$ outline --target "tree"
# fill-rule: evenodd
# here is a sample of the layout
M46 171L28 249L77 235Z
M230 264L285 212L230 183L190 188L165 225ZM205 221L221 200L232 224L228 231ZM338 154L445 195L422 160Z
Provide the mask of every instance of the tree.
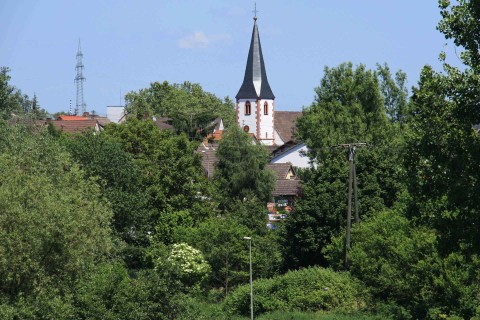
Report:
M217 182L224 199L235 199L244 200L253 197L265 203L271 199L271 193L274 187L274 176L272 172L265 169L268 159L267 152L263 146L255 143L243 130L236 126L231 126L224 134L217 150L217 160L214 176L215 181Z
M381 91L384 101L386 112L391 122L395 122L402 125L405 123L406 119L408 103L408 91L405 85L406 81L406 74L399 69L395 74L395 78L394 80L387 64L381 65L377 63L378 79L379 77Z
M408 137L408 147L405 163L409 176L409 189L413 197L412 216L433 227L439 232L439 241L444 255L457 250L477 254L480 247L480 241L477 235L476 227L480 222L479 212L480 208L477 198L480 191L480 182L478 178L480 167L480 138L475 128L480 122L479 100L480 96L480 61L478 57L478 45L480 38L474 31L480 28L478 17L480 4L476 1L459 1L457 5L452 5L447 1L439 1L443 19L439 23L439 30L465 50L460 56L467 67L462 71L444 62L444 73L435 72L431 67L427 66L422 70L418 88L414 88L410 123L411 133Z
M248 270L249 262L248 242L243 239L246 236L252 236L252 248L253 270L255 278L266 277L270 277L278 273L281 262L280 249L274 234L266 232L262 235L257 234L248 227L239 223L235 216L235 212L219 217L213 217L204 221L195 227L179 229L177 234L178 238L199 249L213 270L209 282L209 287L219 288L226 295L230 292L231 288L248 282L249 276ZM264 223L264 230L268 230L266 228Z
M165 244L171 244L171 232L178 224L193 225L212 215L215 211L216 203L212 199L212 189L203 172L200 161L199 155L195 153L196 143L189 141L185 134L177 135L169 130L160 130L152 120L140 120L131 117L126 123L119 125L110 125L105 128L105 135L121 144L125 150L133 157L135 163L141 172L142 192L147 196L147 207L152 213L142 229L152 233L159 232Z
M144 192L142 172L132 156L124 150L121 144L108 138L106 134L89 132L82 135L77 135L63 141L74 160L76 160L88 177L97 178L102 193L110 203L113 213L112 226L116 235L128 244L124 250L124 258L129 268L138 268L142 265L143 255L143 248L149 245L148 232L154 231L150 223L153 212L148 206L148 198Z
M134 115L138 118L143 118L146 114L172 118L174 126L178 132L184 132L191 138L196 138L200 139L210 132L212 128L209 127L214 119L218 117L222 118L227 127L234 123L234 106L232 101L227 96L223 101L210 93L203 91L202 87L198 84L187 82L180 84L170 84L166 81L162 83L156 82L151 84L150 88L140 90L139 92L131 92L126 95L127 109L127 113Z
M68 155L54 139L44 132L33 134L21 126L11 127L4 124L0 128L1 132L0 145L0 213L0 295L15 301L20 296L33 296L51 288L57 288L61 296L66 293L74 282L89 272L97 262L103 260L113 251L110 226L111 210L100 194L98 185L92 179L85 179L83 172L73 165Z
M74 289L75 293L73 301L75 316L70 319L95 319L102 320L106 319L149 320L156 320L179 319L185 310L186 298L177 287L172 285L153 270L145 270L135 273L133 277L129 275L129 271L120 263L115 261L108 263L100 264L94 271L77 283Z
M403 142L401 128L388 120L384 100L395 101L395 104L404 105L405 101L400 101L404 96L399 94L394 100L389 90L384 93L389 96L383 97L378 74L361 65L354 69L351 63L345 63L335 68L325 68L325 74L319 87L315 89L317 95L311 106L304 109L304 116L298 120L298 135L309 147L311 156L315 159L317 167L306 170L301 176L303 183L303 198L296 203L295 212L287 219L281 232L285 249L285 259L288 268L292 268L327 263L321 251L329 243L331 238L341 232L345 226L348 183L348 154L342 149L332 147L339 144L362 142L369 143L367 148L357 149L355 158L358 187L359 210L362 216L367 216L386 207L392 206L396 199L398 192L403 189L401 165L399 160ZM387 72L388 66L382 68L384 79L400 93L401 88L397 88Z
M464 49L464 51L460 53L460 57L463 63L470 68L477 74L480 72L480 39L478 35L480 34L480 3L475 0L457 0L453 6L449 0L440 0L438 1L442 18L438 25L437 29L444 34L446 39L453 39L455 45Z
M30 110L31 106L31 102L29 101L28 96L22 94L20 90L9 84L11 78L9 75L10 69L6 67L0 67L0 113L2 119L9 119L13 113L19 114L25 112L25 110Z
M367 69L363 64L354 69L352 63L344 63L335 68L325 68L324 76L319 87L315 89L316 95L314 103L309 107L304 109L304 116L298 120L298 135L312 151L312 156L316 156L327 150L332 146L340 143L363 142L378 144L385 136L388 122L386 117L384 103L377 76L373 71Z

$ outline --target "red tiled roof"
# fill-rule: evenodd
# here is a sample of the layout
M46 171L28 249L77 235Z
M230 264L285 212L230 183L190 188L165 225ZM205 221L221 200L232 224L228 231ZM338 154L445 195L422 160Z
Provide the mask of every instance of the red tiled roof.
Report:
M59 120L55 121L51 121L54 127L63 132L70 133L75 133L82 132L86 131L90 129L95 129L97 125L97 121L95 120L90 120L87 119L83 120L71 120L65 121Z
M83 120L81 121L88 120L88 118L87 117L79 116L63 115L59 115L61 116L58 116L57 120L62 121L78 121Z
M289 195L298 196L299 192L300 182L300 180L286 179L278 179L280 180L276 180L274 192L273 190L272 195L275 196L285 196Z

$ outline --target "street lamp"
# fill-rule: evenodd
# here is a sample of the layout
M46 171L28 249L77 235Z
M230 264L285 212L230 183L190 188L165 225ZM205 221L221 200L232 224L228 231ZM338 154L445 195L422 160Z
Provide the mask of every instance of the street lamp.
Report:
M250 305L251 313L251 320L255 319L254 318L253 313L253 290L252 271L252 252L251 250L252 246L252 242L251 237L243 237L244 240L248 240L249 242L249 251L250 269L250 301L251 307Z

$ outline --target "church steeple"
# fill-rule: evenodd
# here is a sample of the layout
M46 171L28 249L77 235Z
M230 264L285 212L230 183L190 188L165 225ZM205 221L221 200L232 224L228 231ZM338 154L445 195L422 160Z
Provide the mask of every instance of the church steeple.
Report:
M241 87L235 98L238 99L274 99L275 97L271 89L267 79L266 71L262 53L257 23L257 18L255 15L254 20L254 24L248 56L244 79Z

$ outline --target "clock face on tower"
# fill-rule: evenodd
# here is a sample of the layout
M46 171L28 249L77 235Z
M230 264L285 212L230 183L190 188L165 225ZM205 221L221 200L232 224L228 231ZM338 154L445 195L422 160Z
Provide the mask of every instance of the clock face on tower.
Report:
M249 126L247 125L246 124L243 128L244 132L248 133L249 131Z

